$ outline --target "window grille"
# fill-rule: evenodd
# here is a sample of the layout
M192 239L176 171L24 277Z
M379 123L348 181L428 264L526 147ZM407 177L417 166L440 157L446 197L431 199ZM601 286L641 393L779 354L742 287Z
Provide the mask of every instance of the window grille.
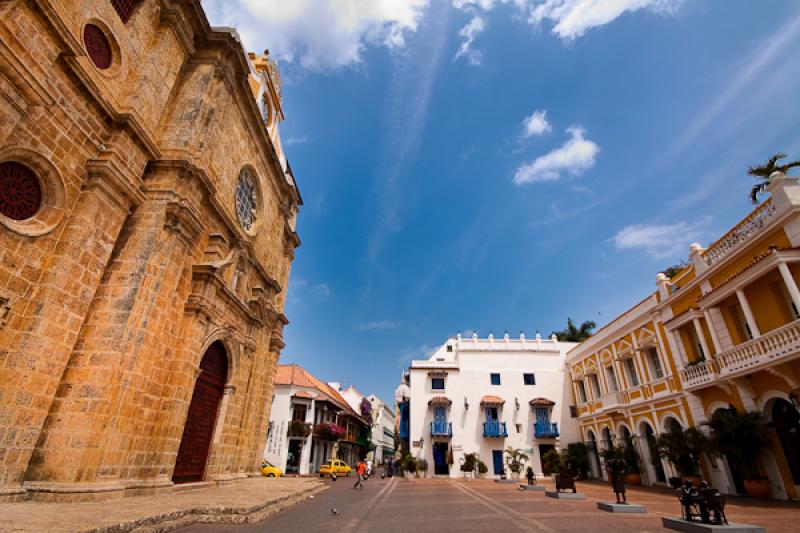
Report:
M127 23L131 17L135 9L140 2L141 4L141 0L111 0L112 5L118 14L123 23Z

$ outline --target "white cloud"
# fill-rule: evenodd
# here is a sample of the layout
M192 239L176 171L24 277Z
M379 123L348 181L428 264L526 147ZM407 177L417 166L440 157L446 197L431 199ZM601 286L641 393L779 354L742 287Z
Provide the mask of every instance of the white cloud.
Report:
M329 287L326 283L322 283L314 286L310 290L311 293L321 300L327 299L330 296L331 292Z
M396 329L402 326L402 322L398 321L386 320L382 320L380 321L374 321L362 323L359 324L358 329L365 331L373 330L378 329Z
M524 119L523 124L524 129L523 134L523 138L527 138L533 136L537 136L549 133L552 131L552 127L546 118L546 110L535 110L532 114Z
M660 259L686 255L690 243L700 241L705 234L702 228L709 222L710 218L704 218L692 223L683 221L672 224L637 224L626 226L611 238L616 249L620 250L641 249L651 256Z
M478 65L481 61L481 52L472 48L471 47L476 37L479 33L483 32L486 26L485 20L482 16L475 15L459 32L459 37L465 38L455 56L455 59L465 57L471 65Z
M248 50L259 51L268 48L274 57L299 64L309 69L321 69L341 67L358 63L365 47L370 45L385 46L392 48L404 46L406 32L415 32L430 0L203 0L203 6L212 25L236 26Z
M521 165L516 171L513 182L518 185L528 183L558 181L564 173L579 175L594 166L596 157L599 152L599 148L597 144L585 138L585 130L578 126L572 126L566 130L572 136L565 144L538 158L532 162Z
M308 138L305 136L301 136L299 137L291 137L286 140L285 143L288 146L299 144L303 144L307 142L308 142Z
M545 0L544 2L533 4L530 9L529 22L535 26L540 25L546 18L554 23L552 32L565 40L572 40L583 35L586 31L592 28L602 26L613 21L626 12L631 12L646 8L659 13L674 13L683 4L684 0Z

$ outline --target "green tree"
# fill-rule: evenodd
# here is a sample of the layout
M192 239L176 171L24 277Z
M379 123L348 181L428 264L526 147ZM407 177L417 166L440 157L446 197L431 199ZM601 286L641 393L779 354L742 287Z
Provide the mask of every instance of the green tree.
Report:
M587 339L592 335L592 330L596 328L596 323L592 321L584 321L579 328L577 327L571 318L568 318L566 329L559 331L553 332L559 341L566 342L582 342Z
M747 479L764 479L757 459L760 451L768 447L768 423L765 417L759 412L740 412L735 409L718 409L704 425L710 429L710 452L715 455L726 455L729 461L740 465Z
M784 173L794 167L800 167L800 159L783 164L778 164L778 161L787 157L787 153L779 152L771 157L766 163L748 168L748 174L760 181L753 186L750 193L750 199L753 204L757 204L759 195L764 192L771 181L770 178L773 173L778 172Z
M507 456L506 463L512 473L520 474L524 463L530 458L520 449L509 446L504 452Z

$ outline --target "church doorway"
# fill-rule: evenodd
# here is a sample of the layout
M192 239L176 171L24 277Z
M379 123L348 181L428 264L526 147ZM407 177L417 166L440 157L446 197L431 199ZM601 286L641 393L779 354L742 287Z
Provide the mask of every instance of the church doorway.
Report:
M176 483L196 482L203 480L212 438L216 424L219 408L228 371L227 354L221 342L217 341L210 345L200 363L201 372L196 381L176 461L172 480Z

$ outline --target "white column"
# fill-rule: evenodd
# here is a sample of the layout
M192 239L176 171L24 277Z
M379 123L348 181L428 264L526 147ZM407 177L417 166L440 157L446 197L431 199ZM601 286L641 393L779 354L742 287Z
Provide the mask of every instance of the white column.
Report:
M800 292L787 264L782 262L778 266L778 267L782 277L797 311L800 312Z
M313 431L305 440L302 447L298 467L298 473L302 475L310 473L311 469L310 465L312 460L311 454ZM313 429L315 405L315 400L312 398L310 408L307 409L305 422L311 424Z
M667 330L668 337L672 342L673 348L673 353L677 353L680 358L682 362L682 366L688 365L688 359L683 348L682 340L680 336L676 330Z
M723 351L721 345L716 329L709 310L704 310L703 312L712 340L712 342L715 348L715 353L718 354Z
M741 289L736 291L737 298L742 308L749 328L754 339L759 338L761 334L756 323L754 316L744 293Z
M695 330L704 353L704 359L711 360L711 354L709 350L701 324L698 318L693 318L692 320Z

